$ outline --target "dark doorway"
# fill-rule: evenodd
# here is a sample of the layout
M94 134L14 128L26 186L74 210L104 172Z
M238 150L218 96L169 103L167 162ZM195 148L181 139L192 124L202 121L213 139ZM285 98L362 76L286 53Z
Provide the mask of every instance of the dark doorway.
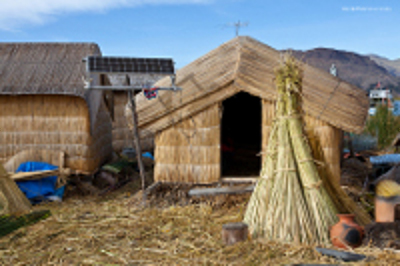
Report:
M260 98L256 97L244 92L241 92L222 102L221 141L221 160L222 176L258 176L261 168L261 156L259 156L261 149L261 134L262 130L261 111L262 110Z

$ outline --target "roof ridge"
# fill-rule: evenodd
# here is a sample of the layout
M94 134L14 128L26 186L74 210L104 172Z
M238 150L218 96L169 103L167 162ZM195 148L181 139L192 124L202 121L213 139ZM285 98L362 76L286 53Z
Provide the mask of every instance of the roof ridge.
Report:
M239 70L242 57L242 53L243 43L244 37L239 36L237 37L236 38L238 43L237 52L237 60L234 69L234 73L232 78L232 82L234 86L237 78L238 72L238 70Z

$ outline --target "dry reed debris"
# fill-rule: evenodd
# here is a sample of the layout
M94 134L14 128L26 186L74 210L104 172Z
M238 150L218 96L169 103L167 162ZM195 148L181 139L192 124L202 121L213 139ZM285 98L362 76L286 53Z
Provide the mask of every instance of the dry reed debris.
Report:
M183 206L171 206L160 197L154 207L144 209L136 206L142 200L140 195L131 196L128 191L140 187L140 182L134 182L106 198L86 197L71 197L61 204L55 203L34 207L34 209L46 208L51 210L52 216L47 219L29 227L23 228L5 237L0 239L0 265L32 264L37 265L59 264L64 265L97 265L101 264L124 265L205 265L275 265L305 263L324 264L336 264L335 260L318 254L312 245L295 245L263 240L247 241L226 247L221 240L221 229L223 224L242 220L248 196L234 203L216 207L206 203ZM393 265L400 262L400 254L390 250L382 251L376 248L358 248L355 252L376 257L371 263ZM354 265L363 265L366 263L362 262Z

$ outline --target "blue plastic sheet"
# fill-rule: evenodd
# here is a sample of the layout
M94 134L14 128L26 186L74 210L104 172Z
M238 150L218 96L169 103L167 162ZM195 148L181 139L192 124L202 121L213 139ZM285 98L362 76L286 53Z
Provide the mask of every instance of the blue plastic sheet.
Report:
M44 178L35 180L19 181L17 183L18 186L31 201L36 201L37 199L41 199L46 198L50 196L59 196L61 199L64 189L63 187L58 190L56 188L57 176L51 176ZM21 164L18 168L16 172L26 172L48 170L54 170L59 167L46 163L42 162L26 162Z
M395 164L400 163L400 154L384 154L386 155L376 156L371 156L370 158L370 162L373 164Z
M153 156L150 152L146 152L142 154L142 157L146 157L152 159L154 162L154 157Z

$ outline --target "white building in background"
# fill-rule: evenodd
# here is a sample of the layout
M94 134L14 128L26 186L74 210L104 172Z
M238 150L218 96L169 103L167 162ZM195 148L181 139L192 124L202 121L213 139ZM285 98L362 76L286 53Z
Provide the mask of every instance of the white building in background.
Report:
M369 115L373 116L376 112L376 109L379 104L383 104L388 106L390 111L391 110L394 114L394 105L393 96L389 89L376 89L374 90L370 90L369 95L370 102ZM400 108L399 111L400 113Z

